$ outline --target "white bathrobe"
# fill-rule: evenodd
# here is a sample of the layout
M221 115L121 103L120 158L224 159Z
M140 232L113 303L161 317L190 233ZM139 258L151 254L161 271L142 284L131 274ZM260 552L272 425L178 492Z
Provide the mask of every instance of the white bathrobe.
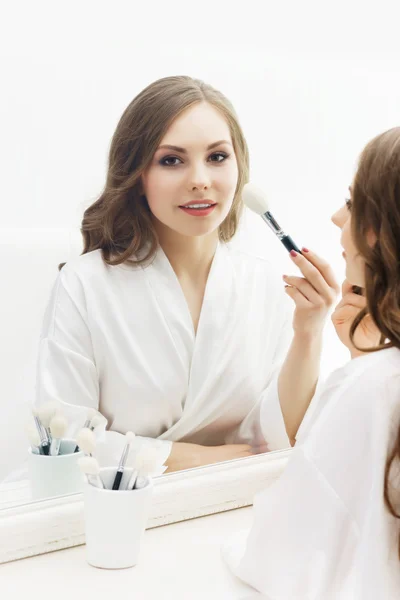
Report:
M264 594L265 600L398 600L400 596L400 560L398 554L400 520L393 517L384 505L383 486L386 459L394 445L400 424L400 350L387 349L354 359L330 375L315 401L315 411L307 413L298 432L296 444L283 474L271 487L256 495L253 511L254 519L251 531L238 532L224 547L223 553L234 574ZM400 513L400 482L398 465L391 471L392 497Z
M269 451L289 447L277 391L277 377L292 337L292 302L284 295L282 279L268 261L229 244L219 243L211 266L196 336L189 309L179 282L164 252L160 247L152 264L145 266L106 266L98 249L68 262L57 277L45 315L39 352L36 397L36 404L57 399L62 405L71 423L70 434L83 424L88 406L98 409L108 420L107 440L123 439L122 434L130 430L147 439L157 439L164 449L164 459L168 456L172 441L183 441L206 445L233 443L267 444ZM115 458L122 446L117 442Z

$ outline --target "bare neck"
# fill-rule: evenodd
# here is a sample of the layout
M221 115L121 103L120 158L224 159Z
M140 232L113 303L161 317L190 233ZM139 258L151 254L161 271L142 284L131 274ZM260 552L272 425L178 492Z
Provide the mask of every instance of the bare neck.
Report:
M179 280L183 278L192 280L193 282L207 279L213 259L218 243L218 232L214 232L210 235L193 237L184 236L170 230L158 231L160 245L167 257Z

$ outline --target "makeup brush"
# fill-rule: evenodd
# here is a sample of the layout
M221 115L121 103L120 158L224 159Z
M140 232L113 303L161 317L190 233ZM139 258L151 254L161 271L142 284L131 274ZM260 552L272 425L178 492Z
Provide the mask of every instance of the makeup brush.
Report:
M244 185L242 193L242 199L246 206L261 217L268 225L289 252L293 250L301 254L301 251L294 242L281 228L269 210L269 204L265 193L261 190L252 184L248 183Z
M41 442L39 434L34 424L30 422L26 424L25 430L33 453L36 454L41 454L40 449L40 444Z
M49 426L52 438L50 446L50 456L57 456L59 453L61 440L64 436L67 429L68 424L66 418L61 413L57 413L51 418Z
M96 447L96 439L94 433L88 428L84 428L79 431L77 438L77 444L78 448L84 452L84 454L91 457Z
M130 489L140 489L145 486L147 477L151 476L155 472L159 466L160 461L159 459L159 455L156 449L151 447L147 448L143 448L143 450L138 453L135 464L135 467L137 471L137 477L135 481Z
M57 402L50 401L38 407L38 415L40 420L42 424L45 429L49 444L51 444L51 438L52 438L50 429L49 425L52 418L56 413L57 411L60 412L60 408Z
M86 428L90 429L92 419L98 414L98 413L99 412L92 408L88 409L85 423L84 421L83 429L87 429ZM75 453L79 451L79 445L77 445L74 450L74 454Z
M33 407L32 411L35 424L40 440L39 450L41 454L48 455L50 446L45 429L44 428L38 415L38 409Z
M105 486L101 478L100 473L100 469L98 461L94 458L85 456L78 459L78 464L82 472L86 475L88 480L90 484L101 489L105 489Z
M125 444L119 464L115 477L112 488L112 490L118 490L120 485L124 470L130 447L135 437L134 433L130 431L126 433L125 438L126 443Z

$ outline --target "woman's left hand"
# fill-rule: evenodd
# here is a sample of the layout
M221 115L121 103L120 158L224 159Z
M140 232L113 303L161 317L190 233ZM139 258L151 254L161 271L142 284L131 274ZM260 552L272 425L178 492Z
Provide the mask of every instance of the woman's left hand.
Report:
M303 277L291 276L284 275L283 278L286 284L285 291L294 301L296 305L293 321L294 334L315 336L321 334L329 311L336 301L340 288L335 278L333 271L328 263L313 252L302 248L302 254L290 252L292 262L301 270Z

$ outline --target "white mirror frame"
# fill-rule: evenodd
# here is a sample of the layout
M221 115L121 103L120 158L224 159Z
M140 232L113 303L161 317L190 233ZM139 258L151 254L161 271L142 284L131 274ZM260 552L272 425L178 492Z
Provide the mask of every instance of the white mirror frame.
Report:
M223 511L251 505L255 494L274 482L282 472L290 455L291 449L287 449L193 469L167 474L154 479L154 494L148 522L147 529ZM7 508L0 510L0 563L2 563L79 545L85 544L83 500L82 494L69 495Z

